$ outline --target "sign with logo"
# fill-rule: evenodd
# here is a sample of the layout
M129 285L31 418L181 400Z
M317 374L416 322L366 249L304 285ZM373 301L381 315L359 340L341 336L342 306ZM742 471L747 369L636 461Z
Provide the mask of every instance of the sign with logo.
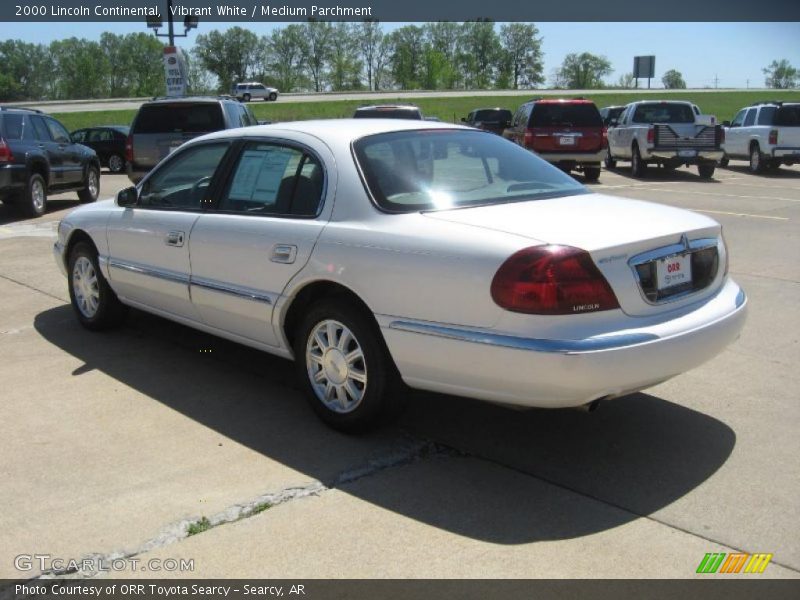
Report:
M163 55L166 83L166 96L171 97L176 97L185 96L187 92L187 78L188 72L187 65L184 53L180 48L172 46L165 46Z

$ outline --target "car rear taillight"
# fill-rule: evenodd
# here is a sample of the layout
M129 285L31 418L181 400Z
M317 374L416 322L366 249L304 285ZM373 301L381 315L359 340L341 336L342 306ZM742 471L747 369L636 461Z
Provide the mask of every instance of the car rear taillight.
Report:
M13 162L14 158L10 148L6 141L0 136L0 163L6 163Z
M769 132L768 141L768 143L772 145L776 145L778 142L778 129L774 129Z
M601 311L619 308L619 303L608 282L596 266L588 252L570 246L548 245L525 248L515 253L504 262L494 276L491 286L491 296L495 303L506 310L530 314L557 315Z
M604 126L602 129L602 148L607 148L608 144L608 131L607 127Z
M655 129L652 127L650 127L647 132L647 143L652 144L655 142Z
M524 146L529 147L533 147L534 133L532 129L526 129L524 133Z
M126 140L125 149L125 158L127 162L132 164L134 160L133 145L133 139L132 134L129 134Z

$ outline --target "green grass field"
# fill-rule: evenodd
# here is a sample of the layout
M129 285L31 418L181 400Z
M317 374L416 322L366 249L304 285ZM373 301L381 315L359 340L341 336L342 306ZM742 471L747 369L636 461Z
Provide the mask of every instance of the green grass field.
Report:
M354 100L344 100L317 102L292 102L288 96L276 103L257 102L248 104L257 118L279 121L304 120L318 118L339 118L351 116L355 108L372 101ZM715 114L720 120L731 119L740 108L757 101L768 100L800 101L800 93L779 91L727 92L707 92L699 93L688 91L684 93L669 93L666 97L677 100L689 100L695 102L705 114ZM498 106L515 110L523 101L536 96L536 91L532 90L516 96L466 96L438 98L422 98L410 100L420 107L426 116L435 116L446 122L457 121L473 109ZM60 113L54 115L71 131L84 127L112 124L129 124L136 113L133 109L111 111ZM588 95L599 107L624 104L639 99L658 99L657 95L646 95L634 92ZM388 96L380 98L379 103L410 102ZM572 97L566 92L563 97Z

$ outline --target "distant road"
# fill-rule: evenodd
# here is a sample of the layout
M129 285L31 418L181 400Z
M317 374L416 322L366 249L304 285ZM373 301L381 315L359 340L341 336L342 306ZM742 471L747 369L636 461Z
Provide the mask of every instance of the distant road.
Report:
M598 90L517 90L502 91L498 90L470 91L459 90L453 91L407 91L336 93L296 93L280 95L278 102L319 102L345 100L376 101L395 99L413 100L423 98L501 96L562 96L614 94L633 92L662 95L673 93L699 93L722 92L758 91L760 90L726 89L710 89L709 88L684 90L644 89L632 90L608 89ZM50 113L86 112L136 109L148 98L128 98L126 99L89 100L55 102L25 103L15 103L14 105L34 108Z

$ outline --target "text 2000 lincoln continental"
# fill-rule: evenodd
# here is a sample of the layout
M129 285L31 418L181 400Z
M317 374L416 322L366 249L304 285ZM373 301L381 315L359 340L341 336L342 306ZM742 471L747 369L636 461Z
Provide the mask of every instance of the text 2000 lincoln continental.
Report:
M657 204L595 194L527 150L489 133L439 123L363 119L298 122L231 130L203 136L181 146L156 167L137 187L125 189L114 199L78 208L60 223L55 259L69 281L69 292L78 320L90 330L117 324L128 305L293 360L313 409L330 426L350 431L368 428L397 409L402 385L512 405L543 407L573 407L647 388L708 361L738 337L745 320L746 294L729 276L727 253L719 224L706 216Z

